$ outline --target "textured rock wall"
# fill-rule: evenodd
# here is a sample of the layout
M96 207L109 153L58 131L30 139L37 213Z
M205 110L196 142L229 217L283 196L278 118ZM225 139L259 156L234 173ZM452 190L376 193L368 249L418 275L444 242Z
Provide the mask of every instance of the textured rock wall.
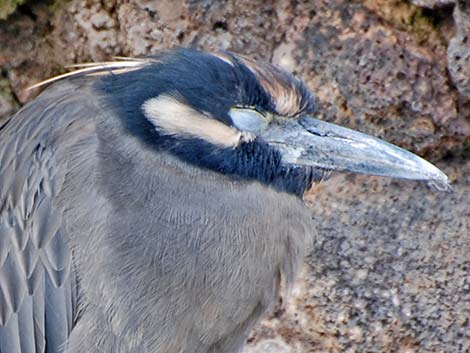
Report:
M29 85L63 71L63 66L79 62L106 60L114 55L139 56L177 45L209 49L227 49L276 63L304 79L319 99L318 117L375 135L412 150L436 162L453 180L455 193L451 194L433 193L421 184L347 175L334 175L330 181L314 188L306 198L318 222L316 241L297 286L270 318L257 327L245 352L470 352L470 168L470 10L468 1L432 0L386 0L240 1L182 0L172 1L116 0L74 0L55 3L29 1L0 24L0 123L38 92L25 90Z

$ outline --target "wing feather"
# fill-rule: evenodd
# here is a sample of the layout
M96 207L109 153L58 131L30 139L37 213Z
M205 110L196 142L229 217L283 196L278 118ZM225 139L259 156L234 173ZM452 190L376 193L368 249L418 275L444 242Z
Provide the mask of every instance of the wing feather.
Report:
M76 88L73 84L64 81L59 89L51 89L45 92L33 102L27 105L0 130L0 353L62 353L76 320L77 291L69 236L65 230L63 205L59 205L58 196L63 188L67 172L66 149L80 141L80 124L75 124L74 129L70 128L72 122L79 119L86 109L84 104L77 99ZM71 116L63 114L67 103L70 107Z
M18 325L18 329L21 334L21 338L20 342L21 352L35 352L35 336L34 331L33 308L33 298L30 296L26 296L23 301L22 305L17 315Z
M21 348L20 339L20 335L18 323L18 319L17 315L13 315L9 319L4 327L0 331L0 353L22 353Z

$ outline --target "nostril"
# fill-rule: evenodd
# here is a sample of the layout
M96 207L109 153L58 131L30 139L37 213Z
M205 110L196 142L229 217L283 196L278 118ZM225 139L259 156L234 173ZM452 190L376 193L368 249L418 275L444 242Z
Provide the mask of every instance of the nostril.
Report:
M334 133L325 129L324 123L322 123L320 127L320 124L315 120L307 116L300 119L299 118L299 123L305 130L314 135L321 137L339 137Z

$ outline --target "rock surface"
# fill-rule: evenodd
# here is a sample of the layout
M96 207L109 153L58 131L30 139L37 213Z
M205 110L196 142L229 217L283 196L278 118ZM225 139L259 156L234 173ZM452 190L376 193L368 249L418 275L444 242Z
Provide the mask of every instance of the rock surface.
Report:
M411 3L416 4L414 5L421 6L431 8L433 8L446 5L453 4L455 3L455 0L411 0Z
M459 0L454 10L454 16L457 32L454 38L452 38L449 44L447 52L448 57L449 69L450 74L454 83L461 94L467 97L470 97L470 3L466 0Z
M0 20L6 19L10 14L14 12L17 6L21 5L24 1L25 0L0 0Z
M470 232L470 196L470 156L463 156L438 164L446 173L452 176L454 192L450 194L432 192L424 184L362 176L334 175L331 180L314 188L307 198L315 218L319 220L318 235L298 285L294 290L293 296L279 313L258 328L253 337L253 345L264 344L265 338L278 340L276 348L264 352L284 352L283 342L294 352L470 352Z
M176 46L190 46L208 50L227 49L277 64L301 77L318 97L320 118L351 127L391 141L436 161L454 180L454 194L432 193L425 185L367 177L339 175L312 190L306 199L318 221L317 239L293 294L269 318L256 328L244 353L273 352L466 352L470 351L470 182L470 87L469 9L466 0L458 1L454 11L450 0L371 0L258 1L164 0L73 0L53 5L32 1L22 6L6 20L0 22L0 123L38 92L25 90L29 85L64 71L64 65L80 62L106 60L114 55L139 56Z
M300 4L285 0L273 2L257 1L176 1L116 0L112 1L74 0L54 9L43 4L30 3L27 13L17 13L0 25L0 65L7 74L13 95L21 103L28 101L35 92L24 90L32 83L61 72L63 66L78 62L106 60L115 55L139 56L175 46L190 46L210 50L227 49L273 62L299 75L319 97L319 117L363 130L435 159L461 148L470 137L470 106L467 92L468 70L465 18L456 10L458 33L446 50L454 28L450 11L433 15L407 3L383 0L374 1L320 0ZM452 74L453 81L449 80L448 71ZM447 67L447 56L452 66Z

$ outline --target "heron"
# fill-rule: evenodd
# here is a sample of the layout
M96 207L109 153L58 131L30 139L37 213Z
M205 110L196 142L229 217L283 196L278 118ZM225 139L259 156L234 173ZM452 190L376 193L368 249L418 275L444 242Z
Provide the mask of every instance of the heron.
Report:
M254 325L266 315L286 288L290 288L309 247L313 245L317 222L301 198L313 185L327 179L331 170L422 181L446 190L450 187L446 175L426 160L380 139L315 118L316 99L303 82L278 67L229 52L210 53L191 49L174 49L143 58L121 58L109 62L85 64L71 72L44 82L51 85L10 119L0 132L0 353L238 353Z

